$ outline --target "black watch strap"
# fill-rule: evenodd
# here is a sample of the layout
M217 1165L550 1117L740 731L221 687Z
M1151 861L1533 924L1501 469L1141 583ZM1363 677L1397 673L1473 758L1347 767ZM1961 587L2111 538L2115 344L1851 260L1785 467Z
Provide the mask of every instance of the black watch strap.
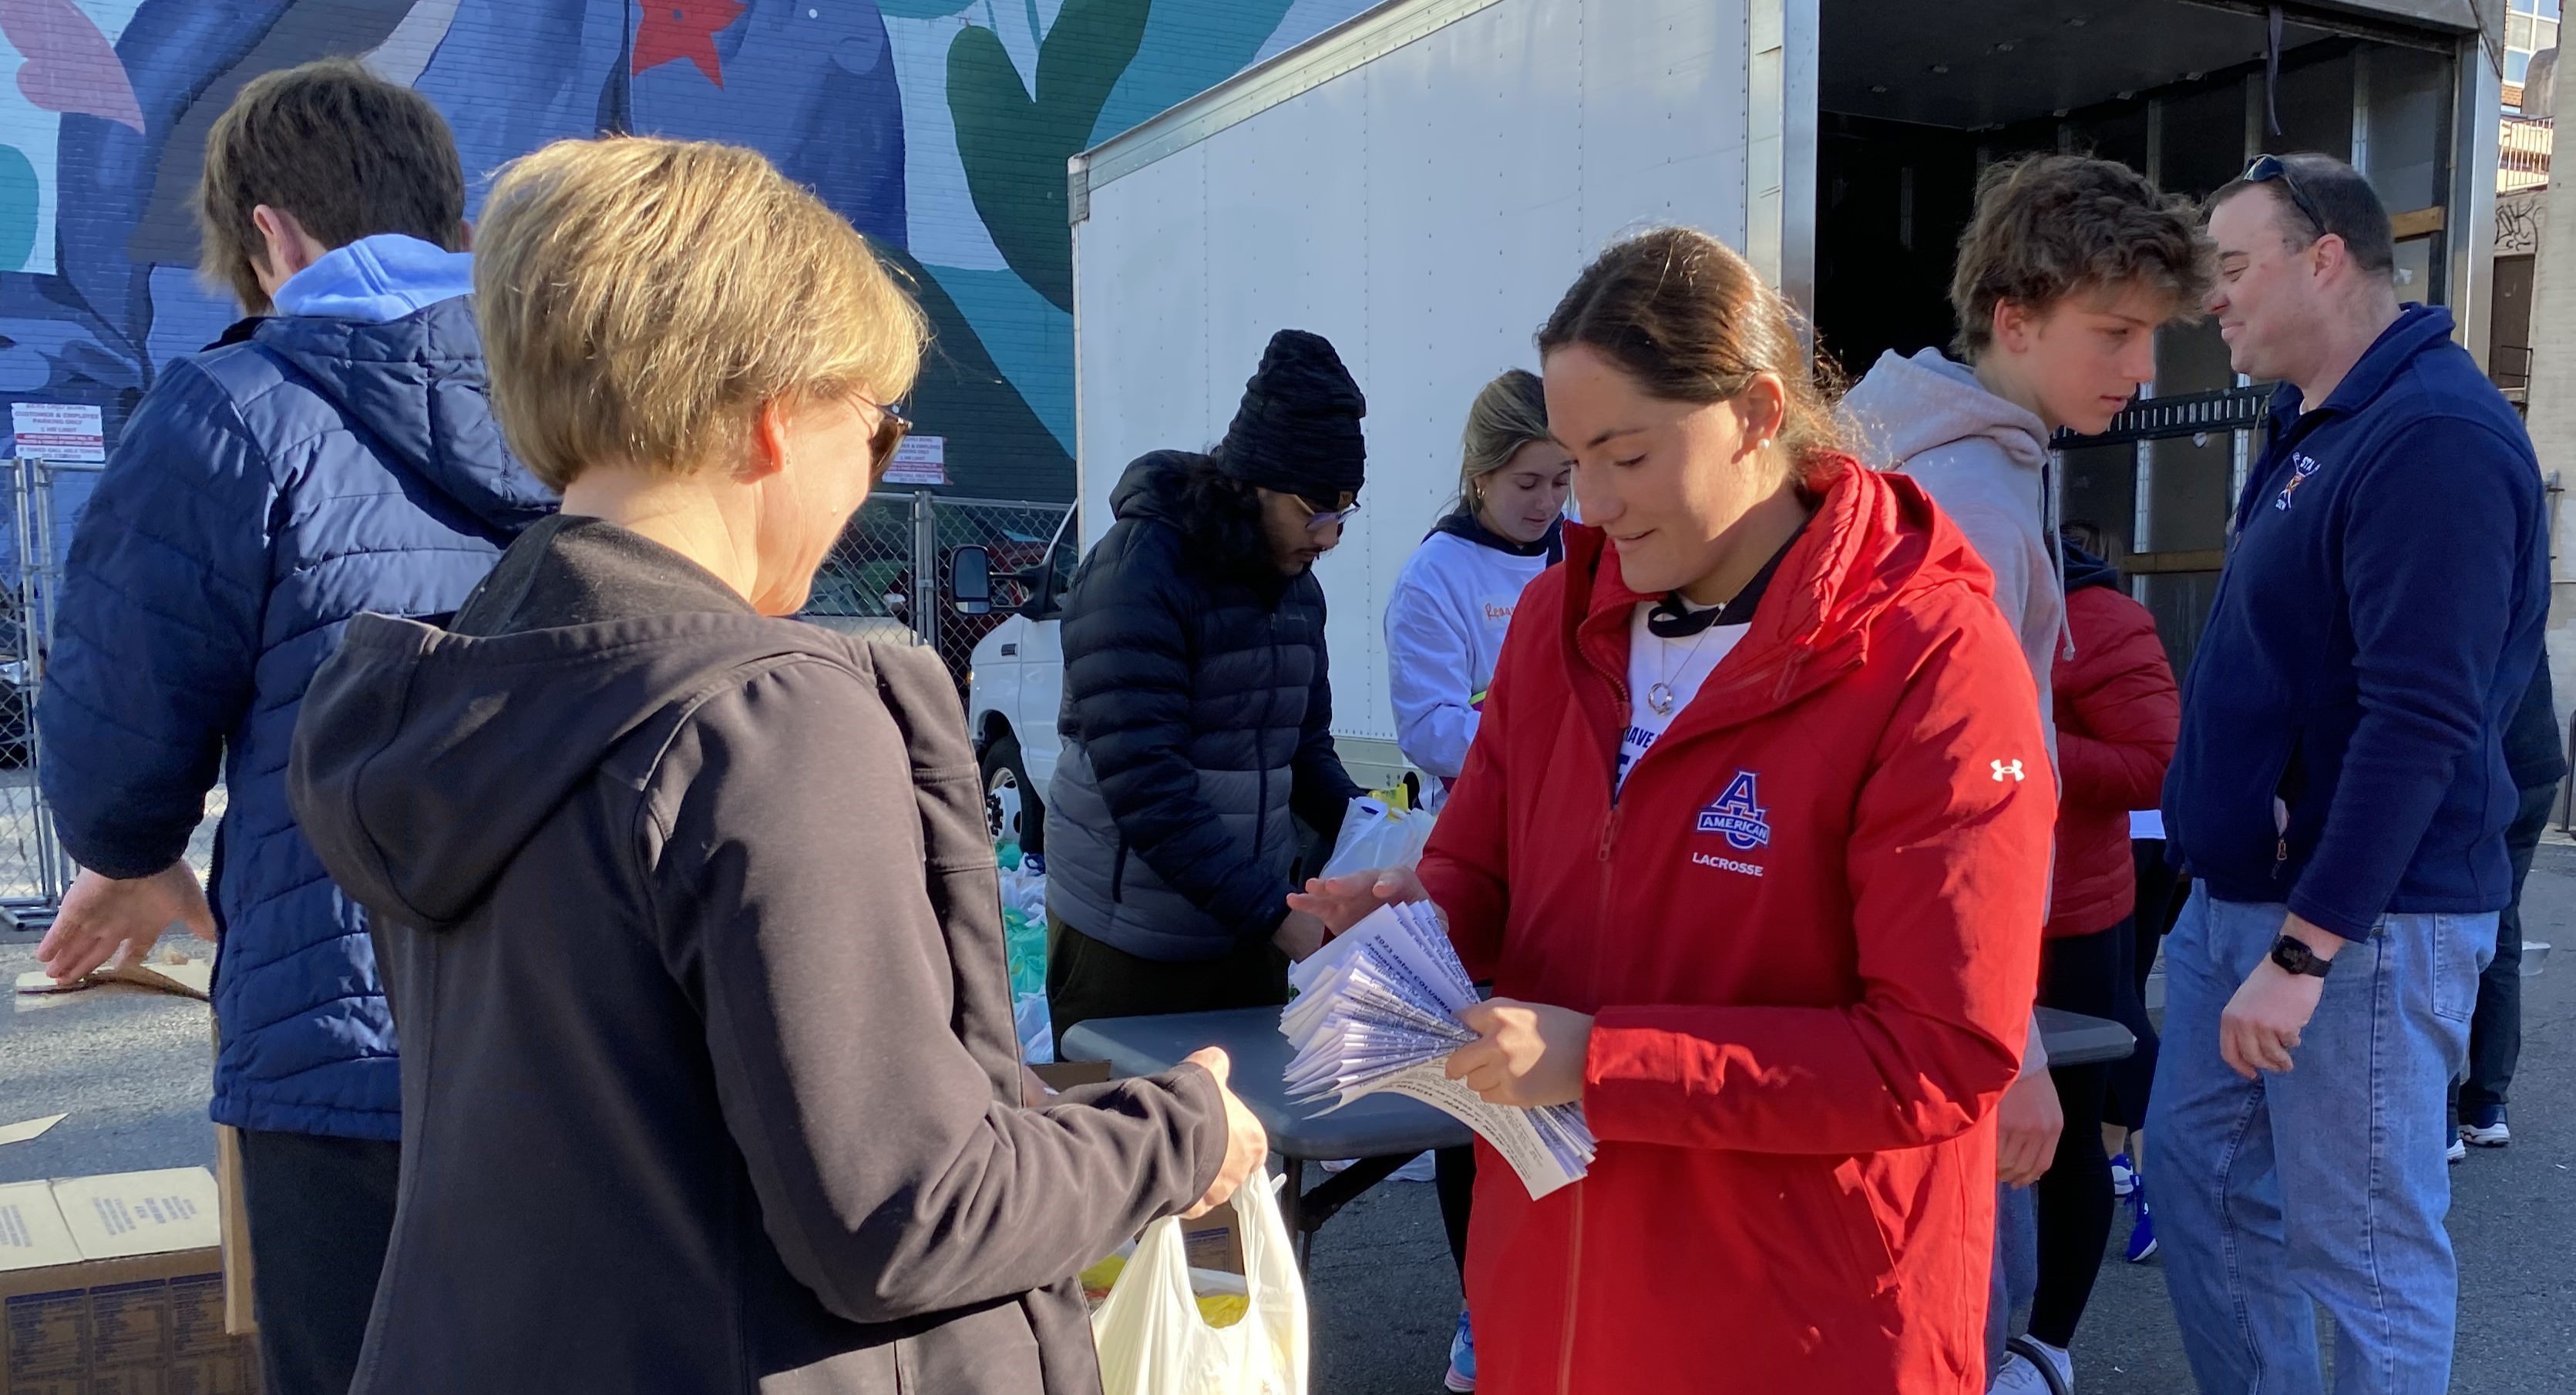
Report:
M2303 941L2293 936L2285 934L2278 937L2270 952L2270 959L2286 972L2322 978L2328 976L2332 961L2319 956Z

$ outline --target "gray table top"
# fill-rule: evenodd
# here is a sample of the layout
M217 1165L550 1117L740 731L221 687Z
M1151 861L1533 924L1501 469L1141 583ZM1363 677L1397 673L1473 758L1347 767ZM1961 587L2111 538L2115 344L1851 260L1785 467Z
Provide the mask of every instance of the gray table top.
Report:
M1059 1052L1066 1059L1107 1061L1117 1076L1147 1075L1166 1070L1191 1052L1210 1045L1224 1047L1231 1059L1230 1085L1269 1133L1273 1149L1289 1159L1318 1160L1400 1155L1471 1143L1473 1132L1452 1117L1417 1100L1390 1094L1369 1095L1328 1114L1318 1112L1325 1106L1290 1100L1283 1080L1293 1052L1278 1029L1279 1009L1256 1008L1213 1012L1091 1020L1076 1026L1059 1041Z
M1168 1069L1192 1051L1212 1045L1224 1048L1232 1059L1231 1085L1269 1133L1274 1149L1287 1158L1306 1160L1395 1156L1468 1143L1472 1132L1448 1115L1410 1098L1384 1094L1367 1096L1329 1114L1288 1097L1283 1077L1292 1053L1278 1029L1278 1009L1252 1009L1092 1020L1076 1026L1058 1043L1065 1060L1105 1060L1120 1077L1153 1074ZM2135 1049L2132 1034L2119 1023L2043 1008L2039 1012L2042 1034L2053 1064L2072 1065L2119 1059Z
M2124 1059L2135 1050L2135 1037L2128 1028L2117 1022L2040 1006L2037 1011L2043 1042L2052 1066L2092 1064Z

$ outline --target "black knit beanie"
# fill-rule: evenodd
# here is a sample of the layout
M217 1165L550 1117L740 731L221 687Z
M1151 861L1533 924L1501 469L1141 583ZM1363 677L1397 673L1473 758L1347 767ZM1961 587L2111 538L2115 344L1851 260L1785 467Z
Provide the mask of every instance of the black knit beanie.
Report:
M1248 381L1239 409L1215 453L1221 471L1244 482L1320 501L1359 491L1363 483L1365 448L1360 422L1366 411L1364 397L1327 340L1308 331L1282 329L1271 338L1256 373Z

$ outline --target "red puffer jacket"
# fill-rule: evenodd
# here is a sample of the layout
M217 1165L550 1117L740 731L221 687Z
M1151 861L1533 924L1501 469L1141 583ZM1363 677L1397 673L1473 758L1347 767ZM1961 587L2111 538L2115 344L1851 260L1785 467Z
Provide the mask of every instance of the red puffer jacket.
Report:
M1602 1148L1588 1178L1535 1203L1497 1156L1481 1160L1467 1281L1485 1393L1741 1391L1772 1395L1976 1395L1986 1388L1982 1332L1992 1235L1995 1100L2015 1074L2033 998L2055 797L2025 659L1989 598L1989 572L1915 482L1838 461L1815 518L1785 557L1745 637L1611 798L1616 743L1630 713L1625 670L1634 593L1598 530L1568 529L1568 557L1525 591L1475 742L1420 867L1466 963L1501 994L1595 1013L1583 1103Z
M2062 784L2052 905L2045 935L2052 938L2101 932L2132 912L2135 902L2135 869L2129 833L2130 811L2155 808L2178 735L2178 691L2150 612L2116 588L2117 574L2091 559L2070 556L2066 613L2075 655L2059 654L2051 678Z

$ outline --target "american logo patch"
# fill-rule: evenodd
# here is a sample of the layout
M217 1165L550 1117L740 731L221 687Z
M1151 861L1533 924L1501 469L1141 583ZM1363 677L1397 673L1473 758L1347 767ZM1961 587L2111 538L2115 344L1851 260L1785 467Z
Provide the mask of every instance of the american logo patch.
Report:
M1718 798L1698 813L1695 824L1696 833L1722 835L1731 847L1742 852L1767 845L1771 835L1766 809L1759 804L1757 777L1754 772L1739 769Z

